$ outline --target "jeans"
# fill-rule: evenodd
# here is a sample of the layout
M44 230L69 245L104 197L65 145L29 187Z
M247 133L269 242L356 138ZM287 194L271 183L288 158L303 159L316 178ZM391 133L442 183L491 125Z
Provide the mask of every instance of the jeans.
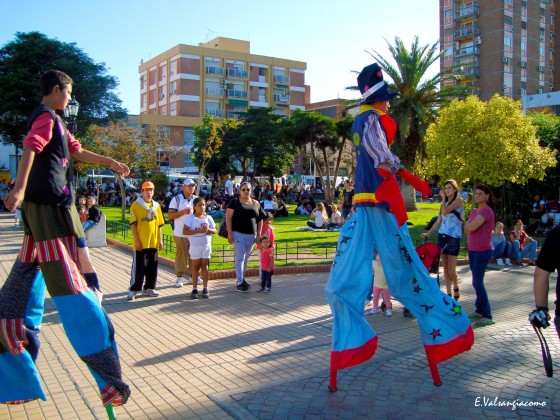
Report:
M520 250L520 242L517 240L515 240L512 247L513 249L512 255L514 259L521 260L529 255L529 260L534 261L536 257L537 241L533 241L529 243L524 244L523 250Z
M501 242L496 245L493 251L493 258L495 259L506 258L510 258L512 253L512 246L511 242L510 242L506 240L506 241Z
M476 292L475 311L483 317L488 319L492 319L491 308L487 292L484 285L484 278L485 270L492 255L492 251L491 249L477 252L473 251L468 251L469 259L469 263L472 274L472 285Z
M261 280L260 284L262 290L266 288L271 289L271 282L273 271L262 271L261 274Z
M242 283L244 279L248 261L251 255L255 242L256 238L256 234L244 234L239 232L233 231L234 245L234 250L235 268L237 280L238 285Z
M92 220L88 220L84 222L83 221L82 225L84 232L84 233L88 231L90 229L96 225L96 223Z

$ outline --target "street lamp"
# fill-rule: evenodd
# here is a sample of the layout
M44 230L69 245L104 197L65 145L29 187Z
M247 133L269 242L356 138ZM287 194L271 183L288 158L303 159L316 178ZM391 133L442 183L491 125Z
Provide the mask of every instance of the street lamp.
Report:
M73 97L64 110L64 117L68 119L68 127L69 131L73 134L76 129L76 119L78 112L79 108L79 104L75 99Z

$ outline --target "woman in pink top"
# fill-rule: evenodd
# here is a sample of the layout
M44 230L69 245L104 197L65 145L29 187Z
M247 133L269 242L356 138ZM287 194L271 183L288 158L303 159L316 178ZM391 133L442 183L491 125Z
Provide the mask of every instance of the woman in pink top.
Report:
M475 311L470 317L476 319L473 327L480 327L494 324L492 317L490 304L487 292L484 285L484 276L487 265L492 255L492 247L491 240L492 230L495 222L495 218L492 199L489 188L485 185L480 184L475 187L473 197L477 207L472 211L464 230L468 237L467 245L469 257L469 263L472 274L472 284L476 292Z

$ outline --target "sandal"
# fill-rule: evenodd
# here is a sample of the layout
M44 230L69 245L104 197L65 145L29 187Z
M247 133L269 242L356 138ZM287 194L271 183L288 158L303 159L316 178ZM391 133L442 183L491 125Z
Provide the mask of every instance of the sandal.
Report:
M496 324L495 323L492 319L484 318L479 319L481 320L476 321L473 325L474 328L478 328L487 326L492 325Z
M458 288L454 288L454 292L453 297L456 301L458 301L460 297L459 288L457 287Z
M482 318L482 315L476 312L474 312L468 315L469 320L470 319L478 319Z

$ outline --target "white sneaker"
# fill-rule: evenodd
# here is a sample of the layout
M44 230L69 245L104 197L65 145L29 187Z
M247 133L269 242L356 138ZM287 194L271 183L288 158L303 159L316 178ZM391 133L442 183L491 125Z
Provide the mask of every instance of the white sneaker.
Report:
M199 275L197 282L198 285L202 285L203 283L203 278L200 276Z
M497 261L497 265L501 266L505 266L504 260L502 258L498 258Z
M370 310L369 314L372 315L376 314L381 311L378 309L380 308L374 308Z
M178 276L176 279L175 287L179 288L182 287L183 287L183 281L182 277Z
M135 300L137 292L129 292L127 296L127 300L130 301L131 301Z
M386 309L385 314L387 317L391 317L392 316L392 312L391 309Z
M511 260L508 258L505 259L505 264L508 266L512 266Z
M153 289L146 289L142 291L143 296L156 297L160 296L158 295L160 294Z

